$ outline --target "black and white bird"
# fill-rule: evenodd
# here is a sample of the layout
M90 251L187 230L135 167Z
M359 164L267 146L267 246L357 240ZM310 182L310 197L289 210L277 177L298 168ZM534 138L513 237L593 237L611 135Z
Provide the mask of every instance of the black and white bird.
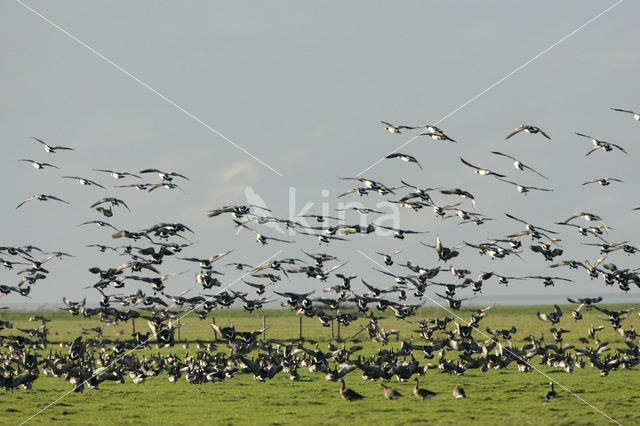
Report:
M386 126L385 128L388 132L396 134L400 134L402 129L407 129L409 130L416 129L416 127L406 126L402 125L396 126L390 123L383 121L380 122Z
M529 125L522 124L515 129L505 138L508 139L517 134L524 131L524 132L532 134L540 133L541 134L546 138L550 140L552 140L551 139L548 134L538 127Z
M54 200L68 204L70 204L70 203L55 196L43 194L38 194L40 195L35 195L31 197L30 197L19 204L16 208L16 209L20 207L26 203L34 200L43 201Z
M548 400L553 399L558 397L558 395L556 391L554 389L554 384L553 382L549 382L549 383L551 386L551 390L550 390L546 393L544 398Z
M419 134L419 136L427 136L433 139L433 140L442 141L450 141L455 143L457 141L453 139L442 133L436 132L427 132Z
M535 173L545 179L549 179L548 178L529 166L525 165L525 164L513 157L507 154L502 153L497 151L491 151L491 153L505 157L510 159L513 160L514 167L519 170L523 171L526 169L531 171Z
M499 174L487 169L482 168L474 165L468 162L461 157L460 158L461 162L466 165L474 169L475 169L475 173L484 176L492 175L497 177L501 177L503 178L507 176L500 174Z
M151 169L146 169L142 170L139 172L140 174L151 173L157 173L160 178L164 181L170 182L172 181L174 177L179 177L183 178L187 180L191 180L190 179L183 175L179 173L175 172L166 172L153 168L149 168Z
M421 170L423 168L422 167L416 158L412 156L407 154L397 153L392 153L386 157L387 159L398 158L402 160L402 161L415 163Z
M586 185L594 183L598 183L602 186L606 186L610 184L612 182L623 182L622 180L615 178L610 178L606 177L608 178L603 178L595 179L582 183L583 186Z
M610 108L614 111L628 113L632 115L635 120L640 121L640 113L634 112L634 111L616 108Z
M56 153L57 150L73 150L75 149L67 147L61 146L51 146L46 143L42 140L38 138L34 137L31 138L35 140L43 145L43 148L46 152L51 153Z
M87 186L94 185L104 189L106 188L92 180L77 176L62 176L62 178L70 179L74 179L78 181L81 185Z
M93 169L94 171L98 171L108 173L115 179L123 179L127 177L128 176L132 176L137 178L141 177L137 175L129 172L116 171L108 169Z
M256 241L262 245L266 245L270 239L271 240L287 243L293 243L293 241L281 239L278 238L265 236L260 233L254 229L247 226L241 222L237 221L238 220L233 220L236 225L237 226L241 227L250 231L256 234Z
M576 135L590 139L594 147L590 150L589 150L585 156L587 156L599 149L603 149L606 153L611 151L615 148L621 151L626 154L629 154L624 148L619 145L594 138L588 135L581 133L575 132Z
M39 162L29 159L21 159L17 161L27 162L31 163L31 164L34 168L38 170L43 169L46 167L50 167L58 169L60 168L52 164L44 162Z
M550 192L554 190L551 189L543 188L532 186L527 186L505 179L498 177L498 179L502 181L510 184L515 186L518 192L519 192L526 195L526 194L532 190L542 191L546 192Z

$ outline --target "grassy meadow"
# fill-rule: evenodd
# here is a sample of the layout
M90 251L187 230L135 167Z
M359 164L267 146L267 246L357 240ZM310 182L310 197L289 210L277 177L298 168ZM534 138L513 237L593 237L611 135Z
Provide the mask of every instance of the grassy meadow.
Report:
M519 373L514 362L505 370L492 370L486 373L470 369L462 376L444 374L437 370L429 370L420 380L420 386L438 393L434 398L422 402L413 396L413 382L400 383L394 378L387 384L405 396L397 401L386 401L377 382L364 382L358 369L344 377L348 387L364 395L364 400L350 403L339 398L339 384L326 381L323 373L311 373L305 368L300 368L301 381L291 382L288 374L281 372L272 380L262 383L255 381L252 375L239 373L223 382L192 385L182 378L176 383L170 383L165 372L136 386L127 376L125 385L104 381L98 390L87 389L82 393L71 392L29 421L36 423L63 422L73 424L210 424L342 424L346 423L405 424L412 422L423 424L491 423L522 424L606 424L612 421L587 404L587 402L622 424L640 424L640 376L636 370L612 371L608 377L600 377L599 370L589 367L574 370L571 374L539 364L539 357L531 361L536 368L573 392L574 396L560 386L555 386L561 397L551 401L543 400L550 380L538 372ZM72 389L72 385L60 378L41 375L30 390L0 391L0 424L20 424ZM519 347L529 335L544 336L547 343L553 343L549 324L536 319L536 312L551 313L553 306L493 307L473 336L478 341L487 340L486 328L509 328L514 325L517 330L511 341ZM51 319L48 349L39 352L45 356L50 351L69 351L59 346L84 332L85 337L96 337L96 332L89 330L99 325L98 320L75 317L66 312L3 312L0 319L13 322L13 330L1 330L0 335L19 333L16 328L35 328L40 324L26 320L37 313ZM231 323L240 331L258 330L265 323L268 328L265 338L290 341L299 339L299 317L287 310L268 310L251 314L238 310L213 311L217 325L225 326ZM626 346L622 337L618 335L596 310L583 311L584 319L576 322L570 314L571 306L562 306L564 314L556 326L571 330L565 334L563 342L585 347L578 339L586 336L589 325L606 325L597 338L609 342L610 354L616 353L615 348ZM196 342L215 342L210 318L203 321L191 313L181 320L180 343L168 348L137 349L136 354L176 353L183 356L197 352ZM353 356L374 354L381 348L398 350L401 344L392 337L387 345L371 342L365 330L353 337L369 320L360 319L339 330L345 346L361 345L365 348ZM305 346L326 351L328 343L337 339L337 328L324 328L317 319L303 317L302 334ZM400 330L400 340L412 340L417 345L425 341L413 331L418 326L394 318L387 311L389 318L379 321L380 328ZM133 324L129 322L104 328L103 339L130 340ZM411 320L442 316L447 313L438 308L423 308ZM640 329L640 320L635 310L623 324L624 329ZM450 391L456 386L464 386L468 399L455 401ZM414 355L421 365L431 362L437 365L437 359L425 360L421 352L415 350ZM138 320L135 324L137 331L148 331L145 321ZM218 339L216 351L229 352L223 341ZM457 313L465 322L471 315L463 309ZM621 310L630 305L608 305ZM457 352L448 352L448 358L457 357Z

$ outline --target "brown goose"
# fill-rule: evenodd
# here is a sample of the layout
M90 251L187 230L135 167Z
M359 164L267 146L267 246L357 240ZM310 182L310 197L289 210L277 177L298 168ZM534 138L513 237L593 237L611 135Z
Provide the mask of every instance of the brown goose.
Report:
M381 383L379 386L384 389L384 395L386 399L390 400L394 400L402 397L402 395L398 392L388 387Z
M350 402L356 400L360 400L364 398L363 396L356 392L351 389L346 388L345 383L343 379L340 379L341 385L341 387L339 391L341 397L346 400Z
M422 400L428 399L436 395L436 393L428 390L426 389L419 388L419 381L417 377L415 380L416 384L414 388L414 393L416 397Z

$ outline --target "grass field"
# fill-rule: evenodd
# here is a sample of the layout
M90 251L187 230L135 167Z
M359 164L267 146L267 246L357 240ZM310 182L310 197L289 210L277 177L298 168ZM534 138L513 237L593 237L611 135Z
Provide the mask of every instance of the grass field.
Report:
M405 396L395 401L385 400L377 383L363 381L359 369L345 376L346 385L364 395L364 400L351 403L342 400L338 395L339 384L326 381L322 372L313 374L300 367L301 381L291 382L288 374L280 372L273 380L262 383L255 381L251 374L239 374L223 382L192 385L183 379L171 384L164 373L141 384L103 382L99 389L69 394L30 421L42 423L62 421L74 424L142 423L193 424L332 424L341 423L404 424L411 422L426 424L481 423L532 424L603 424L612 422L586 402L622 424L640 424L640 374L632 369L613 371L606 377L601 377L598 370L588 366L570 373L540 365L537 357L532 359L532 365L572 392L556 386L561 398L546 402L543 397L549 388L549 379L538 372L519 373L514 363L505 370L491 370L486 373L470 369L462 376L444 374L437 370L429 370L420 380L420 386L438 393L433 399L420 401L412 395L414 382L400 383L393 380L387 384ZM29 391L21 390L0 393L0 423L16 424L26 420L72 389L72 385L62 379L41 375ZM233 323L239 331L259 330L266 322L266 339L294 340L299 337L299 320L292 312L284 310L263 311L258 315L235 310L214 311L216 324L223 326ZM551 312L552 306L528 306L524 307L494 307L480 324L479 329L516 327L517 332L511 341L519 347L526 336L544 334L547 343L554 342L548 330L552 326L536 319L536 312ZM598 334L600 340L609 342L612 355L617 347L626 347L623 338L614 332L598 311L584 312L584 320L576 321L571 317L568 305L558 326L570 330L563 342L585 347L577 338L586 336L589 325L605 324L607 328ZM63 352L58 343L70 341L86 329L98 326L98 320L73 317L65 312L40 312L50 319L50 346L40 354L45 356L49 350ZM214 341L210 320L200 321L195 314L182 319L181 340L190 343L186 349L181 342L170 348L155 348L134 351L141 356L145 353L196 353L195 341ZM326 350L331 338L331 329L323 327L317 319L302 318L302 333L307 347ZM370 355L381 349L381 344L368 341L366 331L351 339L368 321L361 318L339 332L347 347L357 344L365 347L357 354ZM412 339L417 344L422 344L422 338L412 331L415 325L389 317L378 324L383 328L400 330L400 340ZM32 328L38 324L26 320L35 312L23 313L2 313L1 319L13 322L14 330L1 330L0 335L17 333L16 328ZM132 328L130 323L105 328L103 338L129 340ZM412 320L445 315L443 309L420 309ZM623 324L624 329L640 329L638 315L634 312ZM464 386L468 399L455 401L450 391L456 386ZM421 365L438 360L424 360L421 351L414 354ZM393 337L385 349L399 349L400 345ZM217 340L217 351L229 352L223 341ZM146 323L139 321L135 325L139 331L147 331ZM476 330L474 337L477 342L488 339ZM471 316L464 309L458 313L465 321ZM86 336L95 338L95 332L89 331ZM616 310L630 306L615 305ZM457 357L455 351L447 355Z

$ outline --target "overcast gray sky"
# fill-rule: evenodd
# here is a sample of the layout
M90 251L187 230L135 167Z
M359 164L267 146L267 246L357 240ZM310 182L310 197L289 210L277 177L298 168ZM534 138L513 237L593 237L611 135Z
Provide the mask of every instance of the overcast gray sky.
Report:
M640 124L627 114L612 112L611 107L640 110L639 2L624 1L452 115L455 110L614 4L600 1L386 2L139 2L25 1L35 10L282 174L278 175L18 3L10 0L0 3L0 51L4 62L0 70L0 128L3 201L0 216L3 246L36 245L47 251L66 251L77 257L49 262L50 277L34 286L29 300L13 294L0 299L0 305L59 306L62 296L95 299L95 290L81 290L95 281L89 266L118 266L126 258L83 247L95 243L119 245L107 229L75 226L87 220L104 219L122 229L136 230L161 222L183 222L194 230L194 245L182 254L202 258L233 248L227 260L257 264L283 248L282 256L301 257L300 250L332 252L348 263L342 272L357 274L378 286L390 285L356 249L379 260L376 250L403 250L397 259L436 267L437 256L418 241L433 242L438 234L447 245L482 242L522 230L521 225L504 217L504 211L561 233L564 259L596 260L599 249L580 244L595 241L553 224L580 210L600 214L612 228L608 240L637 244L640 198L637 191ZM321 202L337 208L337 196L355 183L337 179L358 174L418 133L410 130L398 136L385 132L380 120L409 125L435 123L446 117L438 125L460 143L452 144L420 137L399 150L417 157L425 170L396 160L384 160L363 175L394 186L402 179L422 186L460 187L476 195L478 211L496 220L479 227L436 219L431 211L402 211L402 227L431 232L401 241L375 236L361 236L319 248L315 240L298 236L296 246L273 243L261 248L247 231L236 236L229 217L207 218L206 211L224 205L245 203L245 188L251 185L278 217L288 217L290 187L295 187L297 210L308 202L317 202L310 213L321 213ZM489 281L476 303L544 303L570 296L603 295L606 301L631 300L638 289L626 295L616 288L605 288L601 279L590 281L584 272L548 268L549 262L526 249L522 259L491 260L468 248L452 264L479 272L488 270L511 275L560 275L576 281L544 289L538 281L513 282L507 289ZM119 182L91 168L137 171L151 167L182 172L192 180L179 182L185 192L159 189L151 193L112 187ZM480 177L459 162L459 157L505 174L519 183L555 189L550 193L518 194L514 188L491 177ZM167 282L170 295L194 287L195 266L169 259L162 266L162 273L190 271ZM102 218L88 206L105 195L125 199L133 212L116 208L114 218ZM585 158L591 142L573 134L577 131L625 146L630 154L598 151ZM511 154L550 177L550 181L514 169L509 161L489 153L496 150ZM278 285L284 291L321 290L323 283L295 277ZM535 124L551 134L552 142L539 135L518 134L505 143L504 137L520 123ZM17 203L39 193L54 194L72 204L31 202L16 210ZM81 186L61 175L83 175L107 186L107 190ZM74 151L46 154L31 135L55 145L73 146ZM608 259L622 267L634 267L638 260L616 251ZM580 183L599 177L618 177L625 182L604 187ZM61 169L35 170L20 158L48 161ZM0 271L0 284L16 285L15 271ZM386 199L373 195L354 199L374 208ZM437 193L432 196L440 205L460 200ZM230 283L242 274L228 269L222 283ZM146 287L128 283L126 292ZM449 274L438 277L453 282Z

